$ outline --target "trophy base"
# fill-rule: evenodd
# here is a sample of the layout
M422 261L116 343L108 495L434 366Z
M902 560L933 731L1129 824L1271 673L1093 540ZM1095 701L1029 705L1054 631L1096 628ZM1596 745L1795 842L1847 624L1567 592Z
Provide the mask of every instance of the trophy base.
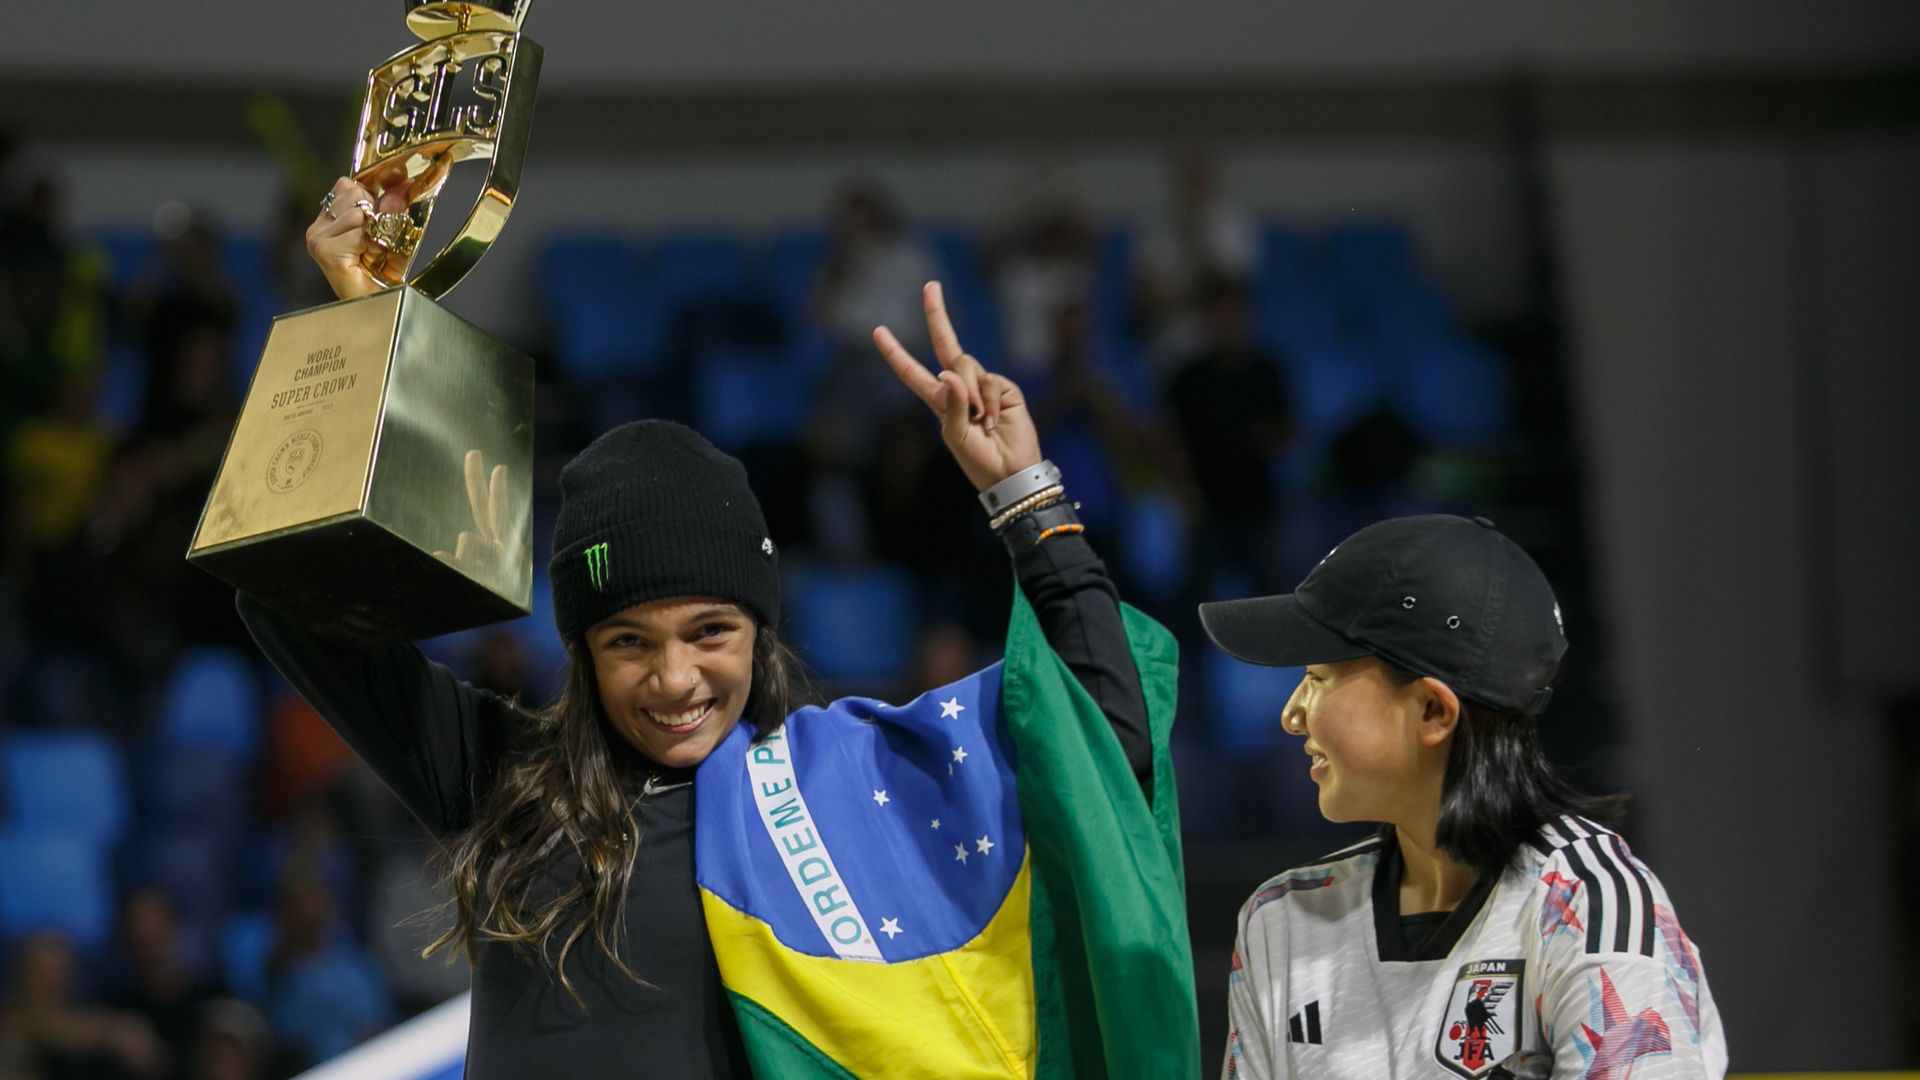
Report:
M317 628L376 638L418 640L528 615L527 607L504 598L371 520L355 517L195 554L189 561L288 616Z
M531 596L532 361L404 286L276 319L187 556L188 561L307 625L377 637L418 639L528 614Z

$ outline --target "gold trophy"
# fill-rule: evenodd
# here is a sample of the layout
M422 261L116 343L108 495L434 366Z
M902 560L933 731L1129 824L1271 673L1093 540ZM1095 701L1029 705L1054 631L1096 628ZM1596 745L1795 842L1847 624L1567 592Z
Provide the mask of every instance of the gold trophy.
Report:
M404 191L407 210L374 215L366 267L387 289L276 318L188 553L187 560L286 613L320 626L391 637L420 638L523 615L531 610L532 361L435 303L471 269L501 231L517 195L543 51L518 31L531 0L407 0L407 24L422 41L371 70L351 168L357 181L375 194ZM477 158L489 163L483 190L455 238L410 279L406 273L452 165Z

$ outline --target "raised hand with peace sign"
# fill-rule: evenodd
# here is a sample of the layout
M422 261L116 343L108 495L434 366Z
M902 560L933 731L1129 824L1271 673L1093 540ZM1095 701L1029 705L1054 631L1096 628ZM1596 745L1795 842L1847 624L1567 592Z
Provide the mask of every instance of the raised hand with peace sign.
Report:
M928 282L922 290L929 337L941 370L937 376L904 348L890 329L878 326L872 334L876 346L897 377L941 419L941 436L968 479L983 493L1000 480L1042 461L1037 432L1021 391L1009 378L989 371L963 349L947 314L940 282Z

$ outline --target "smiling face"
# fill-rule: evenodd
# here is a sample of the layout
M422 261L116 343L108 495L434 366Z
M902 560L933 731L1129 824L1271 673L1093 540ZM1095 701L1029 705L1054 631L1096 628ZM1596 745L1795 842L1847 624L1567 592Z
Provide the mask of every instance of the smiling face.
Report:
M740 606L719 599L678 597L632 606L588 628L584 638L593 663L600 700L612 727L647 758L670 767L696 767L728 735L744 711L751 688L756 623Z
M1329 821L1411 822L1437 810L1452 720L1440 721L1442 699L1452 696L1437 680L1421 679L1401 685L1380 661L1372 657L1327 664L1309 665L1285 708L1282 725L1292 734L1304 731L1311 778L1319 785L1319 809Z

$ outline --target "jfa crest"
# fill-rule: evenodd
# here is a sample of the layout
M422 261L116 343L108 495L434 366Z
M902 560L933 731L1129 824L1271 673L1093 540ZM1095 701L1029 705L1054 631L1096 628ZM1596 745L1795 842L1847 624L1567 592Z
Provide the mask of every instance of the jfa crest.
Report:
M1475 1079L1484 1077L1519 1049L1525 995L1523 983L1524 959L1477 961L1462 966L1440 1023L1435 1052L1439 1062L1460 1076Z

